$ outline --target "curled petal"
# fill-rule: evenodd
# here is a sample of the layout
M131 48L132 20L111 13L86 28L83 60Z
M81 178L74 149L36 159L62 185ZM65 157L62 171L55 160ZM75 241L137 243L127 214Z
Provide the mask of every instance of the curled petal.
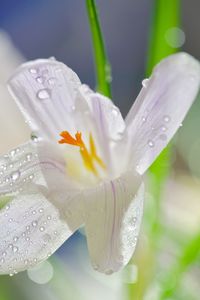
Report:
M143 174L146 170L153 162L160 153L166 146L181 124L196 96L200 85L200 63L186 53L180 53L168 57L156 66L150 78L143 83L143 87L139 95L129 113L126 119L127 132L128 138L127 143L129 148L127 156L129 157L128 164L134 166L140 174Z
M132 173L127 173L115 180L106 182L90 192L90 195L85 196L86 202L86 222L85 226L89 251L93 266L98 271L108 274L110 274L117 271L127 264L131 257L135 249L140 227L143 210L144 188L140 176Z
M64 165L57 149L50 144L45 144L39 143L36 145L30 142L11 151L5 156L0 158L0 234L1 238L0 243L0 274L14 273L25 270L46 259L83 223L80 194L66 179Z

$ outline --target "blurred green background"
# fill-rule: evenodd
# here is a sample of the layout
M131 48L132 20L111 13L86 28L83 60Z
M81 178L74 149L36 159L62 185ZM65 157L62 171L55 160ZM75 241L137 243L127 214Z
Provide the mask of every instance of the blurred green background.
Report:
M200 121L200 99L197 99L174 140L169 175L164 184L160 200L159 211L155 212L155 196L151 187L156 185L156 175L152 172L146 180L149 187L146 192L145 214L139 244L135 255L132 261L126 269L110 276L106 276L93 271L90 265L84 236L84 232L78 232L65 243L48 261L34 269L11 277L7 276L0 276L0 300L27 300L36 299L55 300L128 299L158 300L159 299L196 300L200 299L200 161L200 139L199 135ZM76 0L34 0L0 0L0 107L1 130L0 135L0 153L2 154L12 147L28 139L29 133L19 113L16 109L5 88L6 81L16 66L23 61L37 58L54 56L68 65L76 71L82 81L95 88L95 78L91 38L84 1ZM146 67L149 55L149 43L154 43L151 33L155 4L153 0L115 1L97 1L108 54L112 67L112 76L113 98L125 116L141 87L141 82L144 78L146 73ZM174 29L174 25L166 30L160 38L175 52L180 48L200 59L200 43L199 36L200 20L199 16L200 4L199 0L185 0L180 2L180 24ZM174 10L168 16L167 11L163 18L168 20L170 25ZM151 227L154 221L160 219L156 227ZM174 34L179 37L174 40Z

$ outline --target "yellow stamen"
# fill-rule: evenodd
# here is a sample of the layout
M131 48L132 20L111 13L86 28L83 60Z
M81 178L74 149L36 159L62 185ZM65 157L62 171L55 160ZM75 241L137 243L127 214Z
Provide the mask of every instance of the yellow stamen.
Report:
M94 173L95 176L98 176L98 174L94 164L94 160L95 161L104 169L106 169L106 167L104 163L98 155L97 156L96 147L91 133L90 136L90 140L89 138L90 146L90 152L89 152L82 139L82 135L81 132L76 131L78 132L75 134L75 138L71 136L71 135L68 131L64 131L60 133L60 136L63 138L58 142L61 144L68 144L72 145L77 146L80 148L80 153L81 155L86 168Z

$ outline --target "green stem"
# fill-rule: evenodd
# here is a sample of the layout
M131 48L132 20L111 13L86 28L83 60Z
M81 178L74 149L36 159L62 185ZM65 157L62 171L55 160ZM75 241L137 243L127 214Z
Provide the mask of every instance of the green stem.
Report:
M112 97L111 92L111 82L112 78L111 73L111 68L106 55L105 47L103 38L99 19L96 5L95 0L86 0L86 5L89 22L91 32L92 36L93 46L94 55L96 71L97 89L97 91L110 98Z

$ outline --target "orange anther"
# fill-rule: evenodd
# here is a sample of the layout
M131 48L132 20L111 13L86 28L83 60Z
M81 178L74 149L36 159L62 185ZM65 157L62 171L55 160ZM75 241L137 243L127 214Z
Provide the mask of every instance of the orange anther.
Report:
M104 169L106 168L105 165L101 159L97 154L95 144L92 136L90 133L90 152L89 152L82 139L82 136L81 132L77 132L75 135L75 139L68 131L64 131L60 133L60 136L63 138L58 142L61 144L67 144L76 146L80 147L80 153L81 155L86 168L93 172L96 176L98 175L95 167L94 162L95 161Z

